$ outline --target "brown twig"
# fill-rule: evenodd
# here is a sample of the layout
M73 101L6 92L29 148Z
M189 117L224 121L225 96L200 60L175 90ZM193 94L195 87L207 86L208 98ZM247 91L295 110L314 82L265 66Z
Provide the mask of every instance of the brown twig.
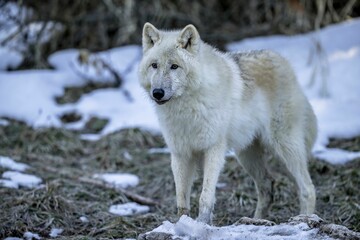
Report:
M89 178L85 177L79 177L78 179L79 181L87 184L91 184L97 186L105 188L109 188L124 194L125 196L134 201L141 204L150 205L159 205L160 203L154 200L140 195L130 191L120 188L113 186L115 185L105 183L105 182L94 179Z

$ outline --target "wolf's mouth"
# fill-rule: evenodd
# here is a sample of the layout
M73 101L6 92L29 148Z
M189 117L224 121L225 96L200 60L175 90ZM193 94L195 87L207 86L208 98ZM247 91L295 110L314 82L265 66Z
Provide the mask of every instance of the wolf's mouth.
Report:
M160 105L164 104L170 100L170 99L166 100L155 100L155 102L159 105Z

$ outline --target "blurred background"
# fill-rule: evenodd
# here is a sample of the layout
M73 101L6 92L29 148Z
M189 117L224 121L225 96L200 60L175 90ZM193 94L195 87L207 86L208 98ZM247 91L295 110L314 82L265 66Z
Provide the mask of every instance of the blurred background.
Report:
M20 68L41 68L49 66L46 61L48 55L58 50L69 48L85 48L91 51L98 51L129 44L140 44L142 27L145 22L150 22L159 28L167 29L180 28L190 23L196 26L204 40L223 50L226 43L261 35L284 34L288 35L306 32L348 19L360 16L360 1L354 0L283 0L279 1L271 0L236 1L228 0L202 0L198 1L186 0L158 0L154 1L140 0L102 0L98 1L86 0L73 1L69 0L62 0L40 1L36 0L16 1L1 1L0 2L0 15L9 22L0 27L0 31L6 30L7 25L11 27L13 22L20 27L5 38L0 39L1 46L13 42L15 38L29 46L21 49L25 56L25 60ZM5 6L9 2L14 2L24 10L20 14ZM41 25L36 25L37 31L33 31L34 23Z

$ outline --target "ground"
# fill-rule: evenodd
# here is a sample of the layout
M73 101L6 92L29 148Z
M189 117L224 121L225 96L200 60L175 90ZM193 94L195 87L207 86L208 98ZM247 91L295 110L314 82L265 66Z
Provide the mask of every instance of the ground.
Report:
M166 220L176 221L175 194L169 155L165 153L151 154L147 151L152 148L160 148L165 146L162 137L139 129L121 130L94 142L80 140L79 133L62 129L45 128L35 130L18 121L10 120L9 126L0 126L0 155L9 156L32 167L28 172L41 177L45 183L44 187L33 189L16 189L0 188L1 199L0 206L0 238L11 237L22 237L25 231L30 231L47 237L52 227L65 229L59 239L97 239L136 238L139 234L152 230ZM315 159L310 161L309 167L317 192L317 201L316 214L327 221L343 225L355 231L360 231L360 196L357 191L360 184L360 158L343 165L331 165L320 160ZM256 203L256 196L253 182L236 161L229 158L218 182L223 183L217 190L214 224L220 226L232 224L244 216L252 216ZM293 184L282 174L276 174L275 203L271 208L268 219L278 222L285 221L298 213L298 202ZM83 179L100 172L126 172L135 174L140 177L140 183L137 187L129 189L125 193L111 188L104 187ZM152 199L159 204L152 205L150 213L142 215L126 217L117 216L108 212L109 205L134 201L128 192ZM360 151L360 137L346 140L332 140L328 146ZM192 216L196 216L197 203L201 182L197 180L192 197ZM82 222L79 218L86 215L90 222ZM6 170L0 167L0 173Z

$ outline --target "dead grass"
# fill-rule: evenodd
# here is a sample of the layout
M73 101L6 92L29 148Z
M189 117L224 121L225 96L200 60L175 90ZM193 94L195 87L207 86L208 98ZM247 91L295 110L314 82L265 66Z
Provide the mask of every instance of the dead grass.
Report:
M15 189L0 188L0 239L10 236L21 237L25 231L31 231L47 237L52 227L63 228L60 239L112 239L129 237L133 238L159 225L165 220L175 221L175 196L169 156L165 154L147 154L150 147L163 147L164 143L161 137L136 129L123 130L108 136L97 142L87 142L80 140L76 133L59 129L50 129L34 130L19 122L11 121L11 125L0 128L0 155L6 155L32 166L29 172L41 177L46 183L43 187L36 189ZM360 231L360 197L358 190L360 183L360 159L341 166L333 166L318 160L310 162L310 169L317 191L317 214L327 221L342 224L356 231ZM225 225L233 223L243 216L252 216L256 203L256 197L253 182L234 160L229 159L220 178L220 182L226 183L225 187L218 189L215 220L215 225ZM161 202L159 206L151 206L151 213L129 217L121 217L110 214L107 210L111 204L129 202L127 195L113 189L98 186L80 181L80 177L91 177L94 173L115 171L134 173L142 179L140 185L130 191ZM298 204L294 185L282 175L277 175L276 182L275 203L272 207L269 219L279 223L298 213ZM332 147L346 145L353 149L358 148L359 138L350 140L332 141ZM196 181L192 199L192 216L196 215L197 204L200 188L200 181ZM89 219L88 224L79 220L82 215ZM0 168L0 173L6 170Z

